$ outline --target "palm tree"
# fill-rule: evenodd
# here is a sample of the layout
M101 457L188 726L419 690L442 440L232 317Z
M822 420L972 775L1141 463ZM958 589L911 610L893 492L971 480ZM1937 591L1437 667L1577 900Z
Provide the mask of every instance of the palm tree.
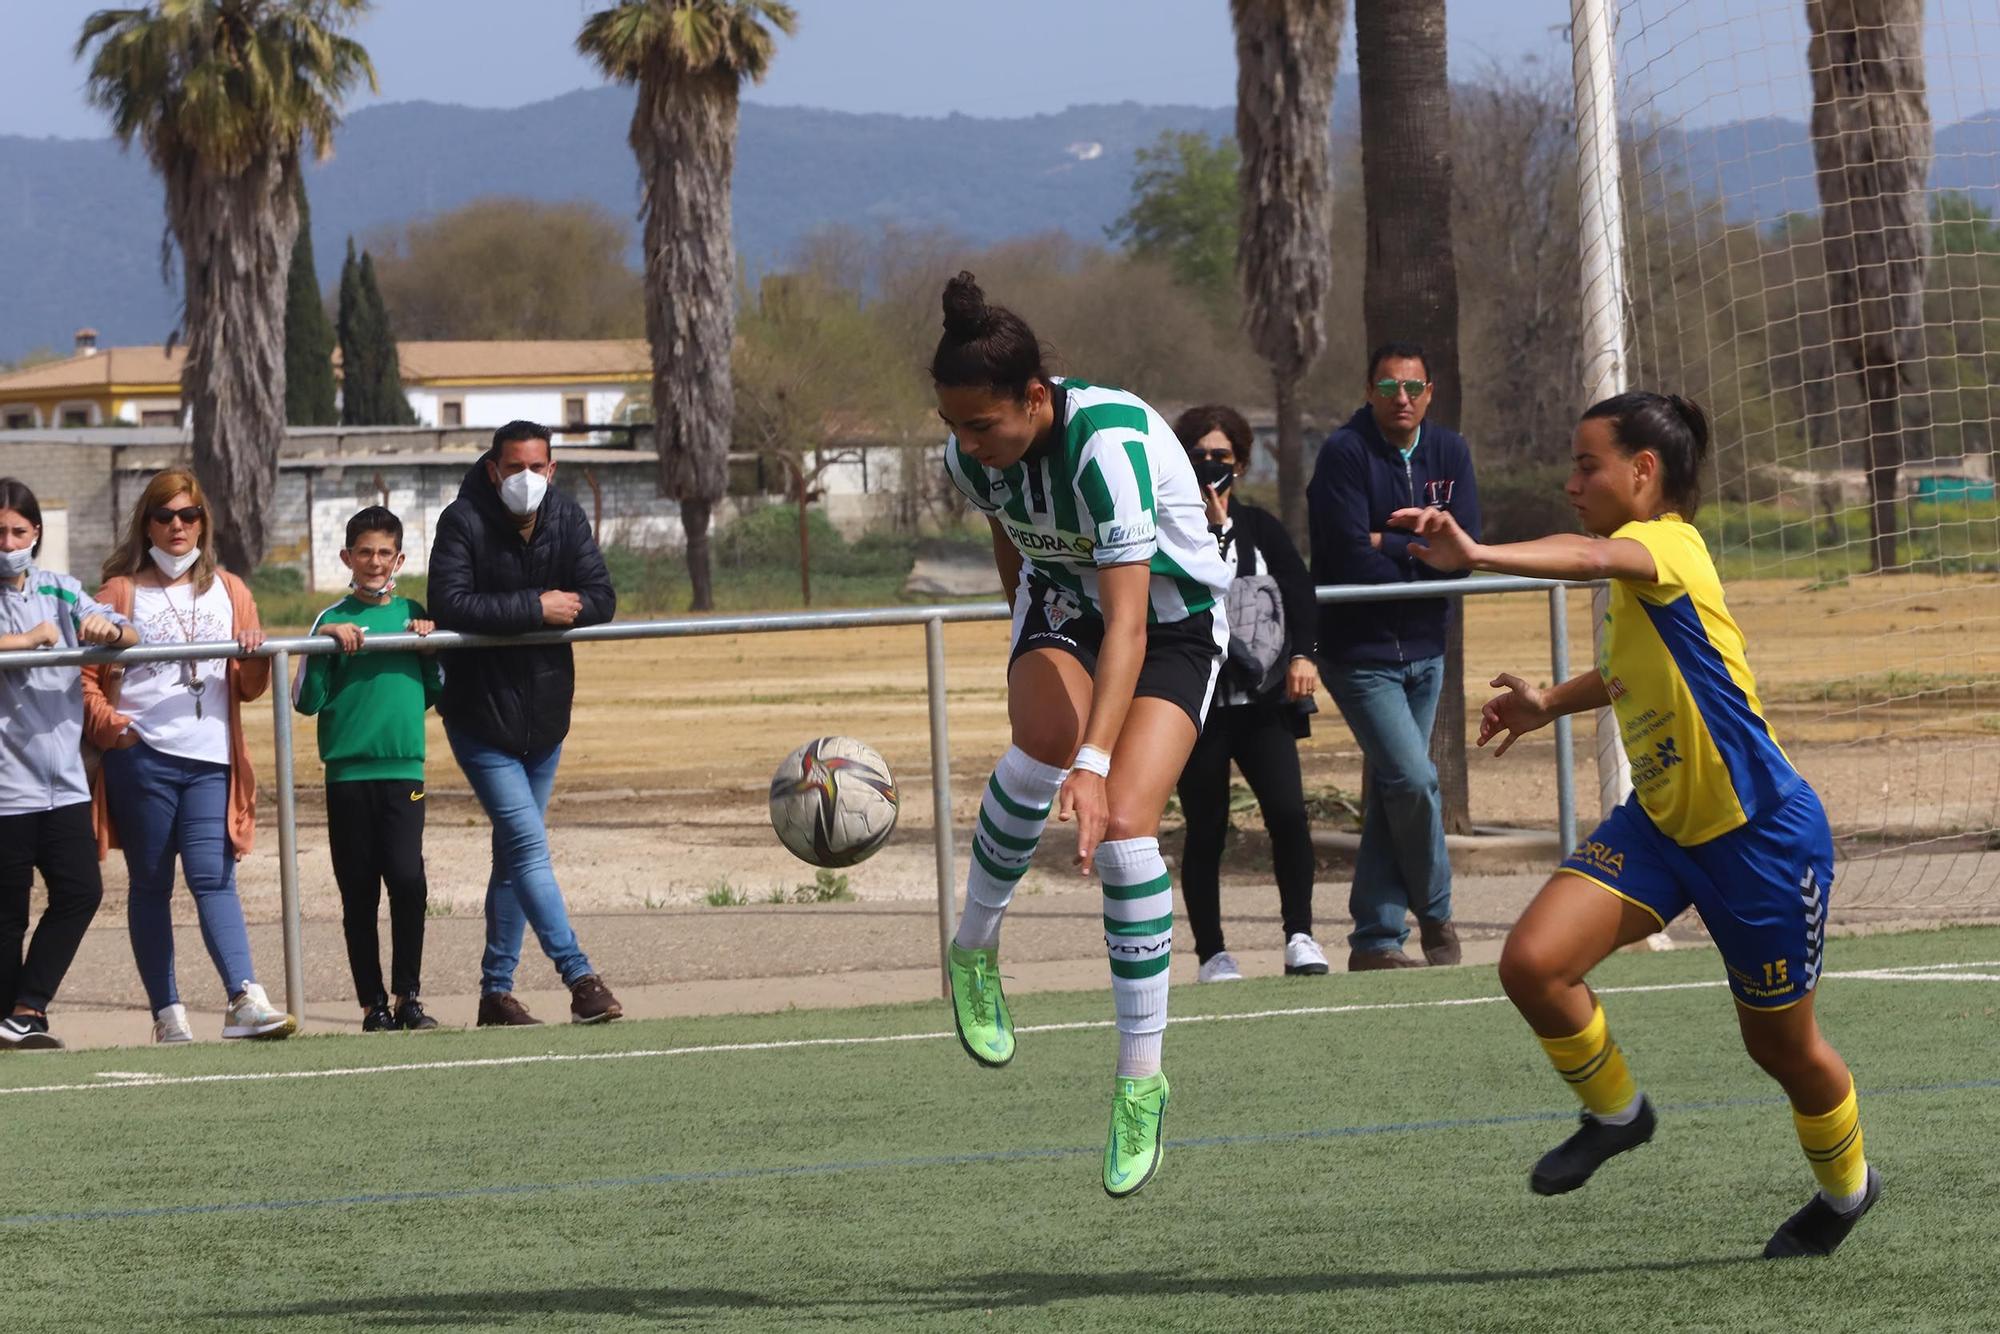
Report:
M1238 269L1247 300L1246 322L1252 343L1271 369L1277 413L1280 513L1295 542L1308 543L1299 382L1325 344L1324 306L1331 277L1331 104L1345 0L1230 0L1238 63L1236 126L1241 156L1242 193Z
M1459 305L1452 231L1452 109L1446 57L1445 0L1356 0L1355 14L1366 231L1363 305L1366 340L1371 347L1395 339L1416 341L1425 347L1434 388L1427 418L1456 430L1460 427ZM1449 608L1444 677L1430 747L1438 769L1447 832L1471 833L1465 742L1466 720L1463 681L1463 605Z
M1925 185L1932 159L1932 131L1925 86L1922 0L1806 0L1811 35L1808 56L1814 99L1811 126L1822 211L1822 237L1836 365L1842 379L1858 387L1867 415L1866 463L1870 487L1874 569L1895 569L1901 523L1896 490L1912 417L1901 399L1923 362L1923 299L1927 215Z
M75 51L80 59L89 51L87 82L90 99L110 115L114 133L126 146L138 139L165 187L167 233L162 265L177 247L183 266L182 338L188 349L181 389L192 409L194 467L210 500L221 562L248 575L266 549L286 400L284 316L290 258L299 223L297 191L304 142L309 137L319 158L330 154L341 101L358 80L376 81L367 52L340 32L368 9L370 0L155 0L144 7L98 11L85 20Z
M653 362L653 412L661 491L680 501L694 611L713 606L708 534L713 507L726 493L728 451L733 429L732 354L735 286L731 196L740 88L744 80L761 81L774 55L774 29L789 36L797 26L793 8L779 0L625 0L592 14L577 37L577 47L615 80L637 85L638 95L628 138L640 166L646 287L646 321Z

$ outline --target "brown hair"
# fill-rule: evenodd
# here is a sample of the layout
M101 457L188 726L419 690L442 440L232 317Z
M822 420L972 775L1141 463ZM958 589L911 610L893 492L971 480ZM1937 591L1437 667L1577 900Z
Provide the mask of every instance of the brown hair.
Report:
M212 584L217 566L214 553L213 518L198 480L190 470L174 467L161 471L150 480L135 506L125 535L102 566L102 579L107 582L116 577L134 577L149 566L152 542L148 530L148 517L153 509L164 505L175 496L185 492L194 504L205 509L197 545L199 556L191 572L196 592L205 594Z
M33 492L24 482L12 477L0 478L0 510L11 510L18 513L38 530L44 526L38 502ZM38 555L42 540L39 534L31 549L31 555Z
M1220 431L1225 435L1235 456L1238 472L1247 473L1250 467L1254 450L1254 436L1244 417L1235 408L1219 404L1206 404L1188 408L1176 418L1172 429L1185 450L1191 451L1212 432Z

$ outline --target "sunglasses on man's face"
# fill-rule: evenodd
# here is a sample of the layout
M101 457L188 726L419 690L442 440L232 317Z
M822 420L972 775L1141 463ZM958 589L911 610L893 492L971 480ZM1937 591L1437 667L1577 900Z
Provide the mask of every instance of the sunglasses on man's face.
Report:
M201 522L206 514L203 506L190 506L178 509L163 506L152 509L149 516L152 522L166 527L177 519L185 525L192 526Z
M1405 380L1384 379L1374 382L1373 387L1376 393L1385 398L1396 398L1399 389L1412 400L1420 397L1429 386L1430 382L1419 380Z

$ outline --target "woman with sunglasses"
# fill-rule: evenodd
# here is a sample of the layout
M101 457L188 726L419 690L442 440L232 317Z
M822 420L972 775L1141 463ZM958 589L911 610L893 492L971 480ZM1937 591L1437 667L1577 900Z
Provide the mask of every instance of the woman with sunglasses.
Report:
M86 738L104 753L95 806L100 851L122 846L129 877L128 922L134 954L154 1019L154 1042L175 1043L194 1040L176 983L171 905L177 857L196 904L203 941L228 995L223 1038L283 1038L295 1030L294 1017L273 1007L255 977L234 866L251 848L256 783L241 722L241 703L261 697L270 683L269 660L249 657L86 667ZM234 640L247 654L264 640L254 599L241 579L216 567L212 531L200 485L191 472L176 467L155 475L137 501L126 535L104 565L99 600L132 620L145 644L184 644Z
M81 744L83 713L78 667L33 665L0 670L0 1017L0 1050L61 1049L62 1041L50 1032L47 1010L101 901L102 893ZM35 563L42 542L42 515L32 489L14 478L0 478L0 651L132 645L138 638L127 620L90 598L70 576L40 569ZM48 901L31 939L28 935L32 882L40 871Z
M1320 680L1313 659L1318 616L1310 573L1277 517L1235 497L1233 484L1249 469L1254 445L1249 425L1235 409L1218 404L1188 408L1173 424L1202 488L1208 522L1224 562L1236 573L1230 597L1233 637L1274 651L1240 656L1234 644L1212 707L1177 785L1186 824L1181 870L1183 895L1200 965L1198 982L1238 981L1243 975L1226 945L1220 912L1220 865L1229 830L1229 778L1232 761L1253 789L1269 835L1279 893L1287 975L1325 975L1330 967L1312 932L1312 898L1315 867L1298 754L1298 739L1309 734L1308 718ZM1255 622L1275 591L1284 643L1260 644Z
M1003 916L1052 812L1078 826L1077 869L1098 875L1119 1042L1102 1185L1112 1197L1130 1196L1149 1181L1159 1166L1168 1083L1160 1068L1172 937L1172 890L1157 838L1160 815L1201 728L1228 636L1222 604L1231 576L1207 530L1199 488L1185 454L1161 416L1134 394L1048 373L1041 344L1020 316L989 304L970 273L960 273L943 293L944 329L931 365L938 413L952 434L943 451L948 476L990 523L998 573L1014 608L1007 688L1012 739L983 792L964 909L948 957L954 1016L965 1051L984 1066L1005 1066L1014 1055L1014 1029L999 982L998 941Z

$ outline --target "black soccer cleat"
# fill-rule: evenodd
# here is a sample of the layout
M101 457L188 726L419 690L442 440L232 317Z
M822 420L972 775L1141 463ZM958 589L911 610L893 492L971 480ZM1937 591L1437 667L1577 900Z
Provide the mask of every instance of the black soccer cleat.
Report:
M1653 1137L1658 1119L1649 1100L1642 1094L1638 1114L1630 1123L1613 1125L1598 1120L1587 1112L1582 1115L1580 1129L1541 1158L1531 1173L1530 1186L1535 1193L1547 1196L1573 1191L1586 1183L1599 1167L1612 1157L1643 1145Z
M1763 1258L1827 1256L1838 1248L1862 1216L1874 1205L1881 1193L1881 1181L1878 1172L1871 1165L1867 1170L1866 1183L1861 1203L1849 1212L1840 1213L1818 1192L1777 1230L1764 1249Z

